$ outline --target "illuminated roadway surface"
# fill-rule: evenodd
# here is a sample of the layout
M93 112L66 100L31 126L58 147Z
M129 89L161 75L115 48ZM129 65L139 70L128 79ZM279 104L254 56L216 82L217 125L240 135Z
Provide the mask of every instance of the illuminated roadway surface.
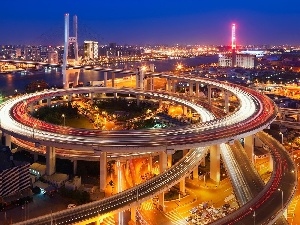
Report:
M111 152L151 152L164 151L168 149L179 150L224 143L236 139L254 134L270 125L276 115L276 109L274 103L266 97L250 89L242 88L236 86L204 79L198 79L194 78L194 80L221 88L227 89L235 95L236 95L240 103L240 108L233 113L221 119L214 119L205 108L181 97L174 94L134 90L130 89L96 88L77 88L65 90L49 91L23 96L7 101L1 105L0 111L1 119L1 129L6 133L10 134L14 137L33 142L38 142L42 145L68 149L94 152L97 150ZM186 105L192 108L201 115L203 122L198 124L160 130L146 130L112 131L90 130L79 129L48 124L30 117L27 113L27 108L31 102L35 102L42 99L71 94L88 93L90 92L96 93L111 92L126 93L131 95L138 94L148 96L154 98L160 98Z
M99 145L97 142L101 141L101 150L103 146L109 146L114 150L122 148L123 151L130 147L132 152L136 146L139 151L144 144L148 150L156 146L154 151L169 149L195 148L184 158L170 169L158 176L142 184L106 199L101 200L68 210L52 214L56 224L68 224L114 211L118 211L131 207L128 205L138 201L143 201L167 189L179 181L181 177L189 173L199 162L204 157L206 150L203 146L222 143L250 135L258 132L266 127L275 119L277 112L274 103L268 98L252 90L234 85L223 83L218 83L210 80L190 78L228 90L235 95L236 95L240 102L240 108L233 113L226 117L209 121L198 124L176 129L169 129L161 131L153 130L125 132L120 131L112 132L99 132L92 130L87 130L78 134L78 129L69 128L65 130L58 126L41 124L34 130L30 127L36 122L26 116L27 110L27 105L32 100L37 101L41 98L45 98L55 95L62 95L70 93L89 93L91 89L86 89L82 88L78 89L62 90L45 92L30 96L24 96L6 102L2 105L0 110L1 122L1 127L4 132L11 134L20 138L30 139L41 141L40 137L45 138L47 144L51 146L55 146L55 142L66 142L69 147L79 143L73 138L85 136L81 143L92 148ZM251 205L247 203L247 211L251 207L256 207L258 209L271 199L273 192L267 190L267 192L262 192L251 201ZM50 215L27 221L33 224L51 224L51 215ZM238 221L247 217L246 213L240 214L241 210L239 210L224 219L234 221ZM282 168L277 170L279 170L280 174L267 185L272 190L278 187L281 181L279 175L282 175ZM133 143L130 139L130 146L123 147L124 141L128 140L128 132L131 135L138 135L143 138L134 138L137 143ZM138 93L143 94L142 91L122 89L116 92L131 93ZM168 98L166 94L161 94L152 92L148 94L157 97ZM182 103L188 105L200 113L195 103ZM108 141L111 139L115 141L121 139L117 147L113 145ZM95 88L91 92L103 92L104 88ZM149 147L146 140L149 139L153 141ZM52 133L43 129L46 127L50 130L54 129ZM274 166L281 167L281 164L277 165L275 160ZM171 101L176 101L176 97L172 97ZM53 139L49 139L49 135L53 135ZM179 97L177 102L183 102ZM34 131L34 138L31 136ZM15 122L16 118L19 122ZM261 200L262 196L264 201Z

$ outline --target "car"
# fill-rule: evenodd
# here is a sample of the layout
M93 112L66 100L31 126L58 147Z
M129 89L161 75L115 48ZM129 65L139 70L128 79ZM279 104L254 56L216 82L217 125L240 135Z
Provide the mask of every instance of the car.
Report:
M67 206L68 209L73 208L77 207L76 206L76 204L68 204L68 208Z

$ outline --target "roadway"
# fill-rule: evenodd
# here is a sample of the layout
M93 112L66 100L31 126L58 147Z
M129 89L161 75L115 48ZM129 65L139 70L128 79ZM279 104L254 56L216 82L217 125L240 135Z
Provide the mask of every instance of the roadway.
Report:
M183 97L175 94L126 89L100 88L76 88L67 90L47 91L35 94L22 96L8 101L1 105L0 111L1 121L1 128L4 132L21 139L33 142L38 142L42 145L68 149L93 151L100 148L101 151L112 151L116 152L137 151L165 151L167 148L177 150L188 148L192 148L228 142L229 140L236 139L253 134L270 125L277 113L276 107L272 101L265 96L250 90L239 89L236 85L230 85L225 83L220 85L220 88L226 88L232 91L239 98L240 106L236 111L221 119L215 119L209 116L208 110L194 102L189 101L187 97ZM172 128L161 130L105 131L93 130L86 130L53 125L32 118L27 112L27 108L30 103L46 98L62 95L85 93L90 92L117 92L126 94L143 95L155 98L161 98L191 107L202 116L202 122L198 124L176 128ZM127 137L135 137L134 140Z
M192 172L195 167L198 166L199 160L205 157L208 150L205 148L199 148L190 151L187 155L172 167L159 175L145 182L134 187L112 196L101 200L82 205L72 209L67 209L57 213L40 217L16 224L16 225L27 224L32 224L39 225L39 224L50 225L53 221L56 224L69 224L87 220L90 218L96 217L100 215L108 214L114 212L122 211L147 200L164 191L167 190L177 183L183 177Z
M273 172L270 179L261 192L228 217L221 219L214 223L214 225L229 224L253 224L255 214L255 220L256 224L273 224L278 221L282 224L286 224L286 221L281 217L294 195L297 183L296 180L296 173L297 173L295 165L283 146L277 141L275 139L263 132L260 132L256 134L261 140L265 144L268 146L273 159Z
M160 131L133 131L130 135L144 139L136 138L138 145L145 145L146 139L150 136L155 136L154 140L160 145L159 149L164 150L168 147L174 149L193 148L193 146L204 146L223 143L256 133L266 127L275 119L277 112L276 107L270 99L250 89L239 87L235 85L224 83L218 84L218 86L229 90L236 95L240 103L240 107L233 113L221 119L208 119L199 124ZM28 221L32 224L50 224L53 218L57 224L69 224L112 212L121 211L128 208L136 202L144 201L162 192L172 186L194 169L205 155L206 151L205 147L197 147L188 154L178 163L171 168L160 175L142 184L111 197L72 209L63 211L59 213L38 218ZM0 114L5 119L1 121L1 128L6 132L17 136L33 138L32 135L33 129L27 124L20 124L26 116L29 122L33 118L27 117L27 105L28 101L37 101L42 98L51 97L51 93L65 95L77 91L83 93L87 93L87 89L82 88L79 90L74 89L70 90L47 91L41 94L43 96L30 96L32 99L23 98L21 97L14 102L13 100L4 103L0 110ZM249 222L252 217L249 212L250 207L257 211L257 219L262 221L269 220L260 212L267 209L264 206L272 207L267 203L272 202L272 198L278 195L274 190L278 188L282 177L283 167L287 167L280 159L279 152L274 152L275 157L274 168L276 169L271 179L262 192L257 196L228 217L224 219L226 223L216 222L216 224L229 224L239 221ZM125 138L128 139L129 135L122 131L106 133L102 132L97 133L95 130L81 130L77 135L84 135L90 142L81 142L87 146L92 142L108 140L121 140L118 144L119 147L123 145ZM71 142L74 137L74 132L79 130L68 128L66 129L57 129L53 131L52 135L56 135L50 143L54 144L57 141ZM151 96L165 98L182 103L195 109L201 115L200 107L196 104L171 95L167 93L151 92ZM148 93L139 90L117 89L118 92L132 93L142 95ZM48 132L41 129L34 137L38 139L41 134L47 138ZM19 128L18 133L7 129L14 127L10 125L17 125L13 128ZM273 201L273 213L281 210L276 206ZM285 195L285 205L289 202L290 195ZM205 80L208 84L216 85L216 81L209 81ZM131 151L135 150L134 146L130 145ZM104 88L99 88L99 92L103 92ZM158 140L163 137L163 144ZM20 121L14 121L19 116ZM94 93L98 88L93 89ZM81 143L76 140L76 144ZM108 91L117 91L109 89ZM277 143L268 143L274 145ZM206 115L210 115L208 111Z

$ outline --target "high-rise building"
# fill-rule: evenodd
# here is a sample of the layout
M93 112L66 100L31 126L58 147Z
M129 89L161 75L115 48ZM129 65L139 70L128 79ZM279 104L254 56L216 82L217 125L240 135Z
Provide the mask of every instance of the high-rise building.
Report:
M10 196L11 195L27 189L30 188L31 184L31 180L29 170L30 164L25 162L15 161L13 160L11 152L9 148L5 146L0 146L0 197Z
M57 51L54 51L52 50L48 52L48 63L53 64L58 64L58 55Z
M87 59L98 59L98 42L92 41L84 41L84 58Z
M233 65L233 55L220 55L219 58L219 66L224 67L234 67L251 68L255 68L257 64L257 59L255 55L245 54L235 54L235 59L236 63L237 64Z
M38 47L32 46L26 46L24 52L25 60L34 61L40 61L41 59L40 53L40 49Z

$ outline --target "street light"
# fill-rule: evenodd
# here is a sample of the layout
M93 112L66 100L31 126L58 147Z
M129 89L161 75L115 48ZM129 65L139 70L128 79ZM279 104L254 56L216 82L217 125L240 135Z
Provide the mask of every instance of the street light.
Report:
M65 114L62 114L63 122L63 126L65 126Z
M255 211L254 209L250 208L251 212L253 209L253 215L254 221L254 225L256 224L255 217L256 216Z
M283 133L281 132L278 133L281 135L281 144L283 144Z
M37 124L34 124L32 130L33 133L32 134L33 140L34 138L34 133L36 125Z
M282 207L282 214L284 214L283 209L283 190L279 189L277 190L281 192L282 202L281 209Z

